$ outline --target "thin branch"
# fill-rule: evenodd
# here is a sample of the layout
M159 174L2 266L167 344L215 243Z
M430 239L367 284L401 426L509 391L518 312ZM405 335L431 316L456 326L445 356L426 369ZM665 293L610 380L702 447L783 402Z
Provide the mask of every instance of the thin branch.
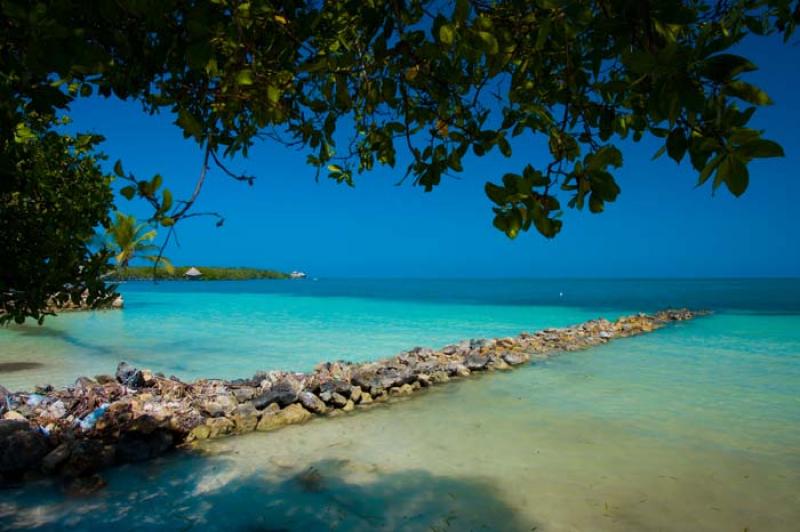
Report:
M163 258L164 252L172 237L175 231L174 223L185 217L190 217L186 213L196 201L202 189L207 174L209 157L211 153L211 137L209 134L204 151L203 162L199 177L192 194L189 199L182 202L183 206L171 215L174 224L170 226L166 237L160 248L156 259L153 265L153 276L155 279L157 269Z
M220 160L214 150L210 150L210 154L214 161L217 167L222 170L225 174L234 179L238 181L243 181L247 182L249 186L253 185L255 178L256 177L243 174L240 175L236 174L227 168Z

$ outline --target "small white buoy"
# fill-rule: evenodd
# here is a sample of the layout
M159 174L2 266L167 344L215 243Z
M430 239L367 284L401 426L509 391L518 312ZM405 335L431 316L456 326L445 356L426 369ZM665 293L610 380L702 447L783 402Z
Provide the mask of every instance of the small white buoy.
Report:
M563 291L561 292L559 292L559 297L563 297Z

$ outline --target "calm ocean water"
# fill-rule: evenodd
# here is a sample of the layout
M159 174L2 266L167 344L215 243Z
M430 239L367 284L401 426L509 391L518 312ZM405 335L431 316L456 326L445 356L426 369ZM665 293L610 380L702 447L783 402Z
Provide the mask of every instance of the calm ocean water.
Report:
M497 374L434 390L405 402L353 416L316 420L305 426L208 443L202 455L174 455L146 465L122 467L108 473L109 486L101 495L67 499L57 485L48 482L0 493L0 528L105 528L112 520L117 528L439 530L752 530L796 530L800 519L800 280L324 280L314 281L128 283L120 287L128 304L123 311L63 315L40 326L0 329L0 362L38 362L38 369L0 374L1 385L20 390L37 383L68 384L81 374L112 373L120 359L185 378L246 376L263 369L308 369L321 360L380 358L417 345L439 346L462 338L499 336L675 305L713 309L713 316L583 352L569 354L507 374Z

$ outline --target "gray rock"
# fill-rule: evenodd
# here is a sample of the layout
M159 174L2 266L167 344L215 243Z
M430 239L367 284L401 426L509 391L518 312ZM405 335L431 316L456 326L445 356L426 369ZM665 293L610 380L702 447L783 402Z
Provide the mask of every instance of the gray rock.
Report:
M423 387L427 387L432 385L432 381L431 376L425 373L421 373L417 375L417 382Z
M257 415L258 412L254 405L250 402L241 403L237 408L236 414L240 416L244 416Z
M311 392L305 391L298 394L299 402L308 410L313 413L320 414L324 414L328 409L324 401Z
M335 392L331 394L331 403L335 406L340 408L346 406L348 399L342 395Z
M34 392L38 394L45 394L53 391L54 389L52 385L48 384L43 384L39 385L34 385ZM7 393L3 394L0 390L0 395L7 395L9 392L3 388L3 389Z
M247 386L249 387L244 387L234 388L231 390L234 396L238 402L242 403L248 401L254 397L256 392L254 388Z
M67 411L64 403L60 399L47 407L46 415L53 419L60 419L66 416Z
M507 363L511 365L517 365L522 364L530 360L530 356L524 353L510 351L506 351L501 355L503 360Z
M203 403L202 407L203 411L207 413L209 417L216 418L224 416L224 409L220 404L213 400Z
M93 380L85 376L81 376L75 381L74 388L82 388L86 389L96 385L97 383Z
M324 393L325 392L337 393L343 395L347 395L350 393L351 385L350 380L345 380L338 379L334 380L330 380L322 382L320 386L320 391Z
M463 364L457 363L452 363L447 365L445 369L446 373L452 376L459 377L464 377L470 375L471 371L468 367Z
M120 362L115 373L117 381L126 386L132 388L138 388L144 386L144 378L141 371L125 362Z
M412 382L415 377L414 371L406 367L397 368L387 367L383 367L378 369L370 369L366 371L355 372L352 379L353 384L370 391L374 395L390 388L400 386Z
M362 391L361 387L357 386L353 386L350 390L350 394L349 395L351 400L357 403L359 402L362 392Z
M464 359L464 364L468 369L473 370L480 370L485 368L490 361L490 357L487 355L483 355L479 353L471 353Z
M283 407L287 406L297 401L300 390L300 385L294 378L285 378L274 383L269 391L253 399L253 403L256 408L260 410L264 408L271 403L276 403Z

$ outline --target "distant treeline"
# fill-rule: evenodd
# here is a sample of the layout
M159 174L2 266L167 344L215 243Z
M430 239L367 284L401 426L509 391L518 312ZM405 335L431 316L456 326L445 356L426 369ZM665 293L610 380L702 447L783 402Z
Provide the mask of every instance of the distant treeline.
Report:
M290 278L289 274L277 271L253 268L237 267L213 267L195 266L203 274L196 279L201 280L242 280L265 279L286 279ZM140 267L129 267L123 271L115 271L108 279L119 281L130 280L152 280L154 276L153 266L142 266ZM161 280L182 280L187 278L183 275L191 267L185 266L175 266L173 274L162 268L156 270L155 278Z

